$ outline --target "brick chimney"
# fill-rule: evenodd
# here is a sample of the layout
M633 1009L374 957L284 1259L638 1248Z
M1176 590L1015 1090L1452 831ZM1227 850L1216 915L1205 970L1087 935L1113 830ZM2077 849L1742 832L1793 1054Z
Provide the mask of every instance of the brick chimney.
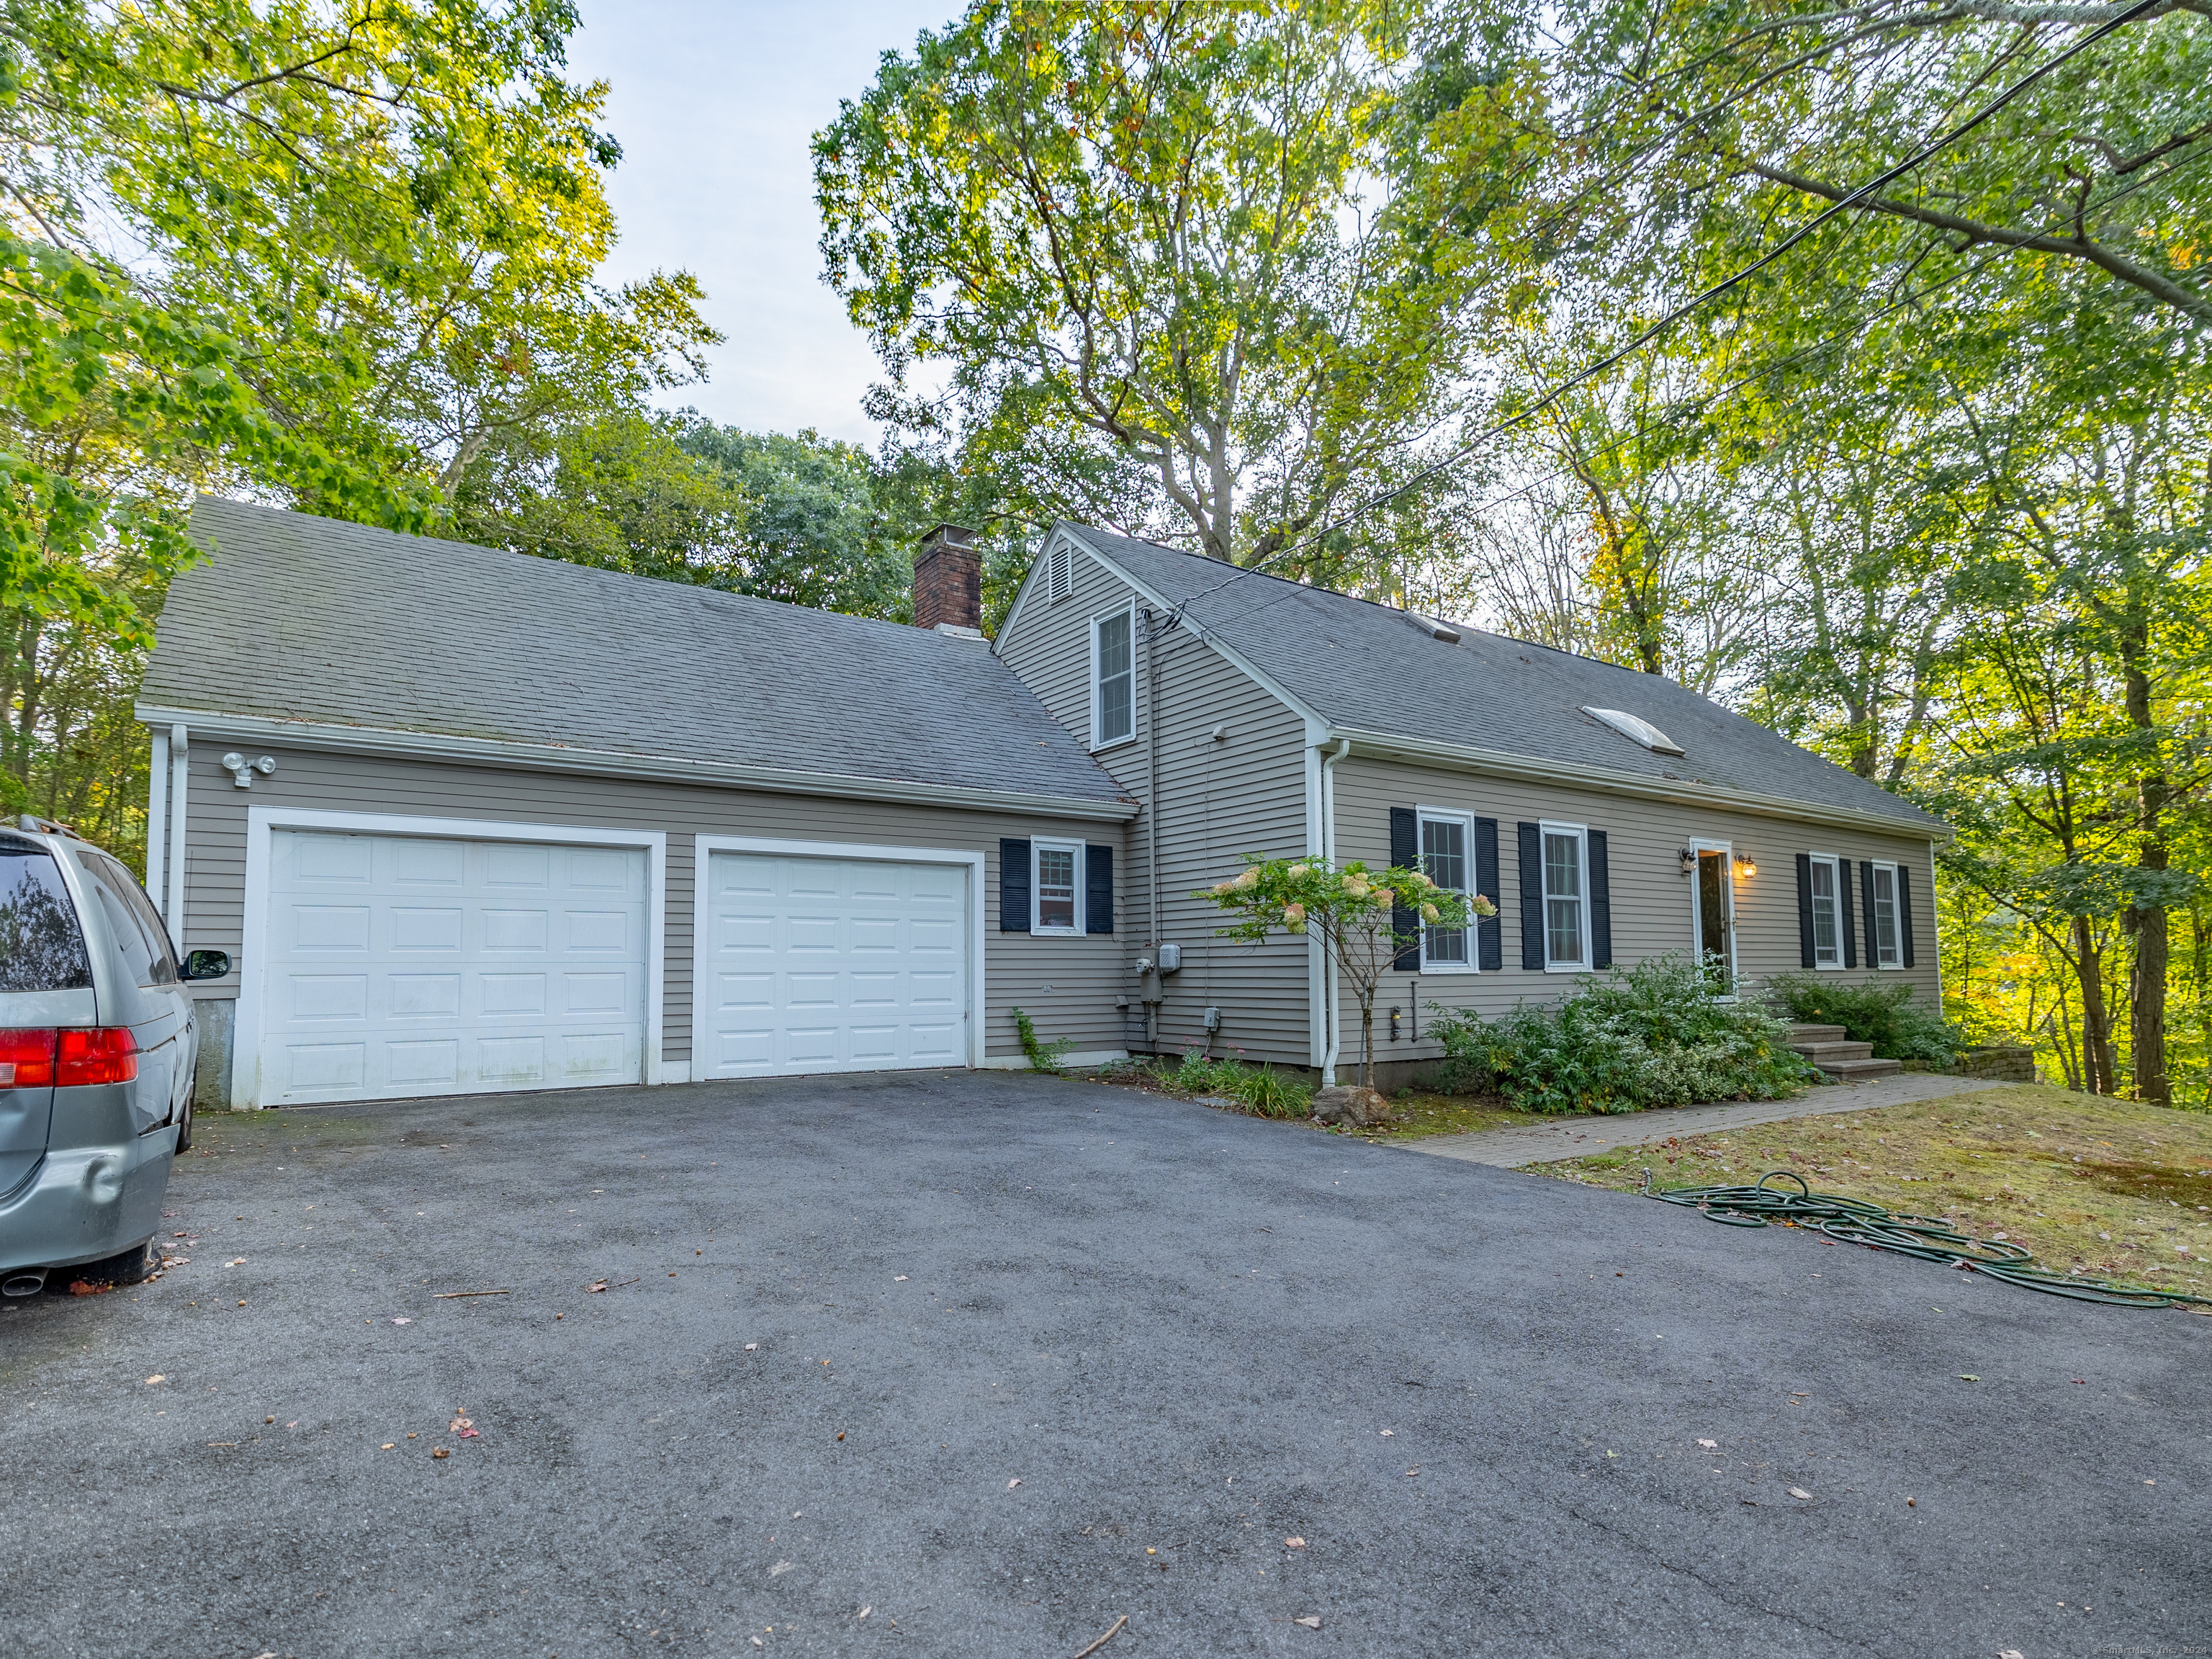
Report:
M981 607L981 556L973 546L974 532L965 527L939 523L923 536L915 562L913 591L915 626L942 631L980 635Z

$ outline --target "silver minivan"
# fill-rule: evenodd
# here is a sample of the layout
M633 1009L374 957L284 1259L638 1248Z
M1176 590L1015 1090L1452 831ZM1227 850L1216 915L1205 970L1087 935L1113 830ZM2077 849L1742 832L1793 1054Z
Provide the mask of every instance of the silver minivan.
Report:
M179 965L160 915L124 865L61 825L26 817L0 826L0 1294L36 1295L50 1273L111 1282L137 1282L153 1266L148 1243L158 1227L173 1156L188 1147L198 1029L185 980L219 977L229 969L222 952L194 951Z

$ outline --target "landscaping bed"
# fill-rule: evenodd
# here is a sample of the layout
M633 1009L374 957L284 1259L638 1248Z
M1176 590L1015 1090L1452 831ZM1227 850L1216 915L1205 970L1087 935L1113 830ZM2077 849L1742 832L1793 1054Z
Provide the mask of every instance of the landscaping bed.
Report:
M1967 1234L2021 1244L2052 1269L2211 1296L2212 1290L2212 1116L2039 1086L2012 1085L1869 1110L1778 1121L1715 1134L1685 1136L1562 1163L1530 1166L1530 1172L1626 1190L1636 1189L1646 1166L1662 1188L1752 1182L1771 1169L1790 1169L1816 1188L1869 1200L1897 1212L1943 1218Z

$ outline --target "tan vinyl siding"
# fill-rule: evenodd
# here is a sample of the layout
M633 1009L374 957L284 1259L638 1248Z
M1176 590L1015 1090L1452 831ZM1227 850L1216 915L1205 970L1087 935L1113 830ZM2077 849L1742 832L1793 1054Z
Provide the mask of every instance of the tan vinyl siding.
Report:
M1124 945L1133 945L1126 883L1132 838L1123 823L1052 818L530 770L255 746L276 759L276 772L240 791L217 763L226 744L215 729L194 730L191 744L185 933L187 947L222 949L241 958L247 808L257 805L386 813L403 816L664 831L667 839L663 1061L684 1062L690 1054L695 835L708 834L981 851L984 854L986 1042L992 1056L1019 1053L1009 1007L1021 1005L1046 1038L1070 1037L1082 1052L1122 1048L1124 1020L1114 1000L1125 989ZM1072 939L998 932L1000 837L1061 836L1115 849L1116 934ZM235 997L236 976L203 988L201 995Z
M1237 872L1245 852L1281 857L1307 851L1304 721L1200 640L1179 629L1153 641L1158 680L1160 938L1182 946L1184 967L1165 979L1152 1048L1167 1055L1209 1046L1203 1010L1218 1006L1222 1022L1209 1052L1302 1066L1311 1062L1308 945L1284 937L1255 948L1215 938L1222 913L1188 894ZM1040 579L994 647L1064 726L1087 745L1091 738L1091 623L1130 604L1133 591L1085 550L1075 550L1072 594L1048 605ZM1152 812L1156 804L1149 768L1153 744L1146 647L1141 615L1134 640L1136 715L1134 738L1097 753L1099 763ZM1128 830L1126 988L1134 1008L1139 988L1134 964L1151 933L1147 879L1147 821L1141 816ZM1132 1021L1130 1047L1144 1046L1142 1022Z
M1425 1030L1431 1002L1492 1015L1565 995L1583 976L1522 969L1516 824L1523 821L1578 823L1608 835L1613 959L1616 966L1693 948L1692 878L1682 873L1679 852L1692 840L1729 842L1733 853L1752 856L1758 873L1734 881L1738 973L1751 994L1772 973L1799 970L1801 957L1795 860L1799 853L1826 853L1852 860L1853 923L1858 933L1860 966L1841 976L1856 983L1868 976L1856 866L1863 859L1894 862L1909 870L1916 966L1879 972L1881 981L1910 982L1917 997L1934 1003L1937 995L1937 951L1930 847L1927 840L1834 829L1753 814L1645 800L1353 757L1334 769L1335 819L1341 857L1388 862L1391 807L1437 807L1497 818L1499 828L1499 878L1504 967L1495 973L1424 975L1386 974L1377 997L1376 1055L1379 1061L1433 1059L1442 1049L1430 1041L1413 1042L1410 1018L1395 1044L1389 1038L1387 1009L1419 1003ZM1359 1018L1356 999L1347 985L1343 994L1343 1066L1358 1059Z

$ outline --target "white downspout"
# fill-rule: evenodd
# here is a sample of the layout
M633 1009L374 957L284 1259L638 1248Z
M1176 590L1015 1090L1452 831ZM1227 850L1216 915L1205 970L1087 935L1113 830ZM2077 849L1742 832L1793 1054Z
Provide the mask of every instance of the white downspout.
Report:
M172 725L167 739L169 776L167 813L169 840L166 866L167 894L165 917L174 946L181 953L184 949L185 854L188 776L188 729L183 723Z
M1322 1083L1331 1087L1337 1082L1335 1070L1341 1048L1340 993L1338 966L1324 945L1322 979L1327 1038L1322 1066ZM1334 752L1324 756L1321 769L1322 856L1333 866L1338 858L1333 776L1334 767L1348 755L1352 745L1349 738L1340 738Z
M152 733L149 771L145 850L145 890L166 921L168 916L165 874L167 830L166 810L169 778L169 740L165 731Z

